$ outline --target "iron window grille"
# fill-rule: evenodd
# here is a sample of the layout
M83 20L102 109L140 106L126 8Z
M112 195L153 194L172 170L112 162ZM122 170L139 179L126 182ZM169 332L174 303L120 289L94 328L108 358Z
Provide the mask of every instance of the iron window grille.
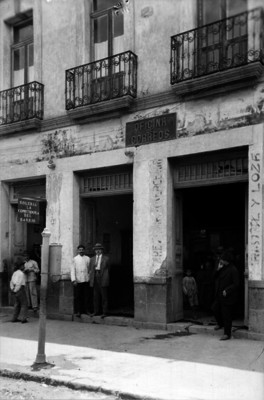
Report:
M137 56L130 51L119 54L80 66L66 70L66 82L65 86L66 94L66 110L70 110L79 107L89 105L108 100L119 98L126 96L136 97L137 93Z
M208 24L201 27L178 34L171 37L171 84L174 84L213 73L226 70L258 61L264 64L264 38L263 34L264 24L263 12L262 8L257 8L219 21Z
M239 157L230 159L200 162L196 163L187 163L183 165L179 165L176 169L176 171L174 179L176 184L187 183L198 181L209 181L228 178L230 179L235 178L247 179L248 175L248 160L246 156L244 157Z
M127 192L131 192L133 187L133 181L132 172L119 172L121 173L116 173L101 175L95 175L91 176L83 177L81 187L81 195L89 195L101 193L115 193L119 192L122 193Z
M44 85L38 82L34 81L24 85L22 85L6 90L0 92L0 125L10 124L11 123L23 121L35 118L39 119L43 119L44 95Z

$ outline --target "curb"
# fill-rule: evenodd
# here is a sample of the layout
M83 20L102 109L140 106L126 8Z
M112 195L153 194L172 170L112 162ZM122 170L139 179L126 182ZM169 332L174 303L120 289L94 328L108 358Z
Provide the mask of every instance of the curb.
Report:
M50 386L57 386L55 387L62 386L74 390L84 390L89 392L93 392L102 393L108 395L112 395L117 397L121 400L160 400L156 397L154 398L150 396L144 396L136 395L124 392L117 391L109 389L106 389L100 386L97 386L75 383L63 380L60 380L43 376L44 375L38 375L32 374L25 372L12 371L7 369L0 369L0 376L12 379L21 379L25 381L30 381L38 383L44 383Z

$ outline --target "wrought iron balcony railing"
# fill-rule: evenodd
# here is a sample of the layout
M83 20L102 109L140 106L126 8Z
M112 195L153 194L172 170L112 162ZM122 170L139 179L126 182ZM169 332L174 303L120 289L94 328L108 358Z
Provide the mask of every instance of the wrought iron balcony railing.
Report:
M44 85L35 81L29 83L6 90L0 92L0 125L3 125L27 120L35 118L39 119L43 119L44 97Z
M93 104L104 101L123 97L128 95L136 98L137 90L137 57L132 51L128 51L113 56L80 66L66 70L66 110L70 110L79 107Z
M188 31L181 33L171 37L171 85L175 84L179 82L188 80L221 71L259 61L264 65L264 34L263 11L260 7L249 11Z

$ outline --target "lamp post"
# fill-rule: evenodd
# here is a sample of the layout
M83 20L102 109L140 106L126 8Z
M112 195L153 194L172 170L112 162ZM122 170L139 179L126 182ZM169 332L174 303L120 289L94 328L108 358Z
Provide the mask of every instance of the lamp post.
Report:
M48 283L49 261L49 241L51 233L46 227L42 233L41 261L41 276L40 297L40 301L39 324L39 329L38 348L38 352L36 357L35 364L46 364L45 348L46 328L46 307L47 289Z

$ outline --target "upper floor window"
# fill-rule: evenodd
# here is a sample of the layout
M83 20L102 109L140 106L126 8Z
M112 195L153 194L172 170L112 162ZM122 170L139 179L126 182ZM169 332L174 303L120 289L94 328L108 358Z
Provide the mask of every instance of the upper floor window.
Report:
M12 60L12 86L14 87L25 84L34 80L34 58L33 35L33 23L32 19L19 25L15 25L13 28Z
M104 58L106 58L124 51L123 39L124 31L124 18L123 13L116 13L114 7L118 2L117 0L93 0L93 12L91 16L92 20L93 53L93 60L98 60Z
M206 25L216 21L230 17L243 12L247 11L247 0L198 0L198 26Z

